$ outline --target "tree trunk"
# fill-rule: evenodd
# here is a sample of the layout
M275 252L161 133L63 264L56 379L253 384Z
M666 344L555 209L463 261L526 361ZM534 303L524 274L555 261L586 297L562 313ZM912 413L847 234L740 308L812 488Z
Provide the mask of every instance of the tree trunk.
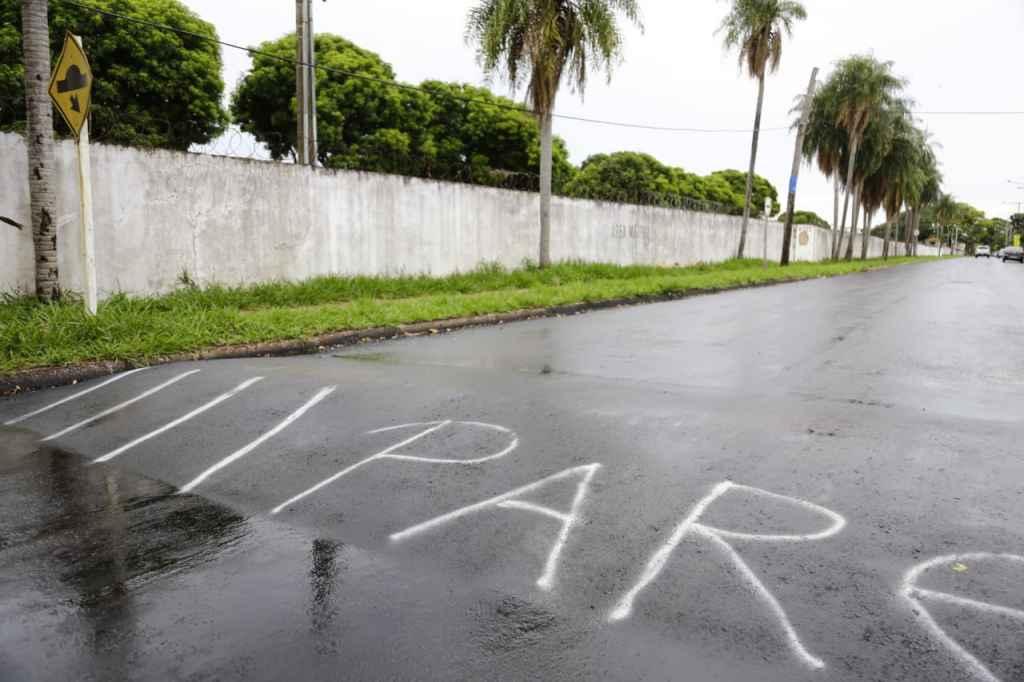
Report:
M892 225L891 220L887 218L885 229L883 245L883 252L882 256L884 260L887 260L889 256L890 246L890 240L892 232ZM894 252L899 250L894 248ZM897 214L897 221L898 219L898 212Z
M740 240L737 254L738 258L744 258L745 247L749 221L751 214L751 203L758 145L765 86L765 79L763 75L758 79L758 97L753 130L749 170L746 181L745 202Z
M832 235L833 239L831 251L833 260L836 250L835 240L838 234L839 226L839 206L840 202L839 198L840 194L840 183L838 174L833 174L834 198L834 219L832 225Z
M843 241L845 237L845 231L849 208L850 206L850 193L848 190L845 194L842 214L840 222L839 236L834 245L834 251L832 257L833 260L838 260L842 249Z
M904 256L912 256L911 242L912 238L912 215L913 209L908 205L904 214L905 221L903 238L904 242Z
M868 255L868 249L871 236L870 231L873 215L874 214L865 210L864 215L865 222L862 233L861 260L866 260Z
M27 117L30 207L35 257L35 275L36 295L45 302L59 299L60 292L57 250L56 203L54 169L54 148L52 106L48 93L50 73L50 53L47 0L22 0L22 30L26 88L25 93Z
M550 212L552 188L552 112L548 111L541 114L541 145L540 168L540 226L539 265L543 268L549 266L551 262L550 251Z
M856 192L857 188L854 183L853 179L858 148L859 146L859 138L851 135L850 154L847 173L847 191L849 199L850 192ZM856 232L858 214L856 201L860 199L858 195L855 200L853 219L851 226L851 230L850 239L845 258L847 261L852 260L852 252L854 236Z
M921 208L917 206L914 210L914 217L912 239L913 255L918 256L918 242L919 244L918 236L920 228L921 216Z
M851 227L846 252L843 259L848 262L853 260L853 251L859 223L859 219L862 208L860 201L861 188L857 187L854 192L853 201L853 209Z

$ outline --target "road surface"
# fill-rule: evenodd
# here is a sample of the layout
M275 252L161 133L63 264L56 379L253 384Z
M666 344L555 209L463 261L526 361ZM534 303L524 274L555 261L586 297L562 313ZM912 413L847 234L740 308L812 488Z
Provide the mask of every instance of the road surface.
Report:
M964 259L370 345L315 356L172 364L0 402L0 527L0 680L646 679L655 680L1022 680L1024 667L1024 265Z

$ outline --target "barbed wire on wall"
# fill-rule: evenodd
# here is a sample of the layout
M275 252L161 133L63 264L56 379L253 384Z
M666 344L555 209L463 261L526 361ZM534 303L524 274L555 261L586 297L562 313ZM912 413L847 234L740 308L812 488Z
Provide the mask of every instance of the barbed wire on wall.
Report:
M95 105L90 113L90 138L93 143L147 150L170 150L205 156L222 157L291 164L295 161L290 155L275 160L269 148L291 149L290 138L280 135L263 141L233 124L204 144L187 142L197 137L196 126L189 121L178 121L147 115L142 118ZM540 177L535 173L508 170L490 165L491 161L482 165L474 159L473 150L467 150L460 156L440 158L395 151L377 151L372 156L348 155L343 151L320 160L326 170L384 173L424 179L535 193L540 189ZM738 206L669 193L605 188L598 192L572 197L588 200L721 214L737 215L743 210ZM25 135L24 103L18 98L0 97L0 130ZM59 139L67 139L71 134L55 112L55 129ZM567 196L562 190L560 179L556 177L555 195Z

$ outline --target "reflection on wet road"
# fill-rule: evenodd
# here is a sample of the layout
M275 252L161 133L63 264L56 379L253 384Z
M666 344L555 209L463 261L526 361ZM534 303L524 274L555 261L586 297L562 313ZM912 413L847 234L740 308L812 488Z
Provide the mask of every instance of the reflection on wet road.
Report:
M299 358L240 360L158 367L0 402L0 678L0 680L524 679L919 680L1024 680L1024 540L1019 406L1024 400L1024 315L1005 316L1006 291L1024 301L1024 271L984 262L955 261L426 338Z

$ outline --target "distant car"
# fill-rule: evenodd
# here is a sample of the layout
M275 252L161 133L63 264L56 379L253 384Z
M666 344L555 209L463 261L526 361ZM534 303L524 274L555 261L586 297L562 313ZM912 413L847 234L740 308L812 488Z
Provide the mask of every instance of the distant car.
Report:
M1013 246L1009 247L1006 247L1003 251L1002 259L1004 263L1008 260L1013 260L1024 263L1024 248L1020 247Z
M985 245L978 245L975 250L975 257L982 257L991 258L991 251L989 246Z

